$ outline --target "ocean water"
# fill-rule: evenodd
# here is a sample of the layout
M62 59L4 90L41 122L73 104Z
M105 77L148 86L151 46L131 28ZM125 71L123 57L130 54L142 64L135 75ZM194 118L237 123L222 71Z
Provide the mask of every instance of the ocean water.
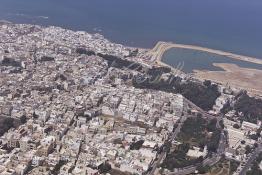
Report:
M240 67L258 69L262 70L262 65L248 62L234 59L227 57L211 53L200 51L191 50L189 49L173 48L168 50L163 54L162 61L174 67L174 68L178 68L184 72L188 73L192 73L194 69L199 70L221 71L222 69L213 65L213 63L226 63L235 64L239 66Z
M110 40L130 46L150 48L158 41L170 41L185 44L192 44L254 57L262 58L262 0L159 0L0 0L0 19L7 20L18 23L29 23L45 25L54 25L75 30L84 30L91 33L97 32L102 34Z

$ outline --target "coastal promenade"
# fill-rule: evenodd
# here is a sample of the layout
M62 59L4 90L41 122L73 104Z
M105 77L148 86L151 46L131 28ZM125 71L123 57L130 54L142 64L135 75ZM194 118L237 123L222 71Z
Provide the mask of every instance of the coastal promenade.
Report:
M206 52L223 56L230 58L236 59L238 60L250 62L258 64L262 64L262 57L261 59L247 56L241 55L236 54L219 50L212 49L198 46L190 45L178 44L174 43L164 42L161 41L157 43L153 49L148 52L149 55L153 56L154 60L158 62L161 62L162 57L164 53L168 50L172 48L176 48L187 49L193 50Z

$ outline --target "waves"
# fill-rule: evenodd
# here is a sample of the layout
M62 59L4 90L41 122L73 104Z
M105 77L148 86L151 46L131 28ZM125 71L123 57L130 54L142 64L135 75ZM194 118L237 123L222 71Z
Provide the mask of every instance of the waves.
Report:
M21 13L9 13L6 15L10 16L14 17L14 16L18 17L22 17L23 18L35 20L40 19L48 20L50 18L47 16L35 16L27 14Z

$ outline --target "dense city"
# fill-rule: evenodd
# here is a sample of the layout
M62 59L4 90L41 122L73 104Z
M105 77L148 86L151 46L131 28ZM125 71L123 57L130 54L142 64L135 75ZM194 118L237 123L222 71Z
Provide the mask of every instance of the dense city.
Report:
M94 175L98 174L129 175L133 174L142 175L165 174L169 175L200 174L261 174L262 166L261 124L262 114L262 98L251 96L244 90L221 85L207 80L203 82L185 74L179 74L171 69L158 64L152 55L147 50L128 47L113 43L98 34L90 34L80 31L73 31L51 26L49 27L1 22L0 27L0 175L54 175Z

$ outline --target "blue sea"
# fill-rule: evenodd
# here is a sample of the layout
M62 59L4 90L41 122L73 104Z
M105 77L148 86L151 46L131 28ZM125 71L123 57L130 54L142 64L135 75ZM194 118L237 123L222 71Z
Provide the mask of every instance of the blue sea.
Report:
M83 30L92 33L101 33L107 38L114 42L121 43L128 46L151 48L158 41L170 41L185 44L191 44L235 53L255 57L262 58L262 0L0 0L0 19L18 23L29 23L45 25L53 25L75 30Z
M188 73L192 73L194 69L199 70L200 70L222 71L224 69L214 66L213 63L224 63L235 64L240 67L247 68L257 69L262 70L262 65L260 64L253 63L234 59L228 57L210 53L201 51L197 51L188 49L173 48L171 49L166 51L162 57L162 61L174 67L174 68L178 68L184 72Z

